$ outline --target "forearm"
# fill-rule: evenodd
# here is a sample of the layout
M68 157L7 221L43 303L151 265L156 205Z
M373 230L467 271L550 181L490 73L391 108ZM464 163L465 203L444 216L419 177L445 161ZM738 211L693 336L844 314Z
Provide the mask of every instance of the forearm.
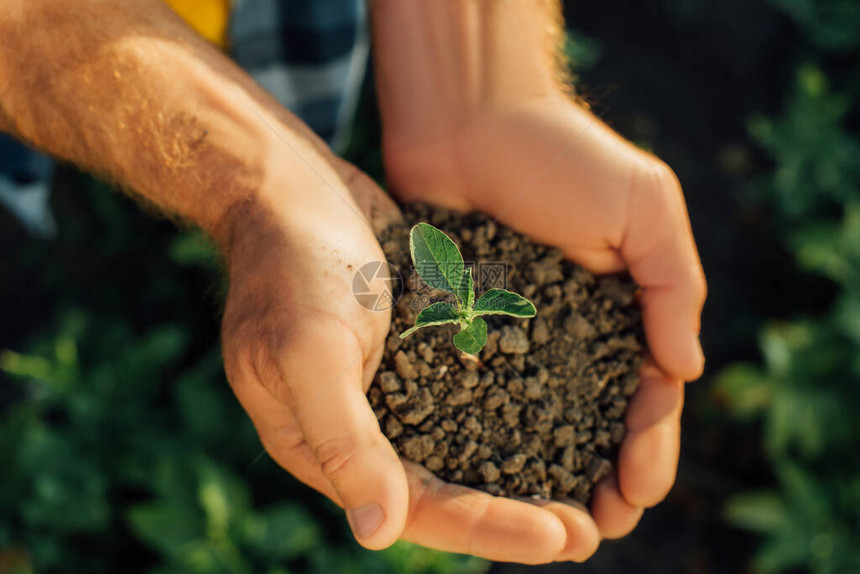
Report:
M445 0L433 3L422 0L375 0L371 2L377 82L384 123L397 126L397 132L441 132L454 126L476 110L503 106L563 92L559 62L561 56L562 27L559 0ZM439 117L450 118L440 125Z
M109 2L92 0L73 3L23 0L0 12L0 127L51 154L118 181L164 211L197 224L219 238L228 215L254 199L265 180L267 149L284 144L277 141L273 128L310 162L329 154L324 145L215 48L190 31L160 0Z

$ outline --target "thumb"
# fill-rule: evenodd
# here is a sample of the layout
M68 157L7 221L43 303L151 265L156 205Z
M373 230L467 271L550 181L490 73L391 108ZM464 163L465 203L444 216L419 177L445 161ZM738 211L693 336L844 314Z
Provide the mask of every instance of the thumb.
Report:
M283 380L288 382L289 390L286 397L295 416L305 440L316 459L324 476L334 488L345 510L353 533L359 543L372 550L388 547L400 537L405 526L408 508L408 487L404 467L389 441L382 434L377 420L362 389L363 355L355 338L341 328L320 325L291 346L289 355L295 359L284 361Z

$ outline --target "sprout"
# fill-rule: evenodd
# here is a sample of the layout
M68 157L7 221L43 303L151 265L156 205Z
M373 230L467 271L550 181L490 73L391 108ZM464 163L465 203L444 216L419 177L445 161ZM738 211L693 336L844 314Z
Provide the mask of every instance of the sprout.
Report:
M487 324L480 316L497 314L525 318L536 316L536 309L532 302L520 295L503 289L489 289L476 300L471 268L466 268L460 251L451 239L442 231L426 223L419 223L413 227L410 233L410 250L413 263L418 274L429 286L454 294L456 304L445 302L433 303L421 311L416 318L414 326L399 335L401 340L422 327L452 323L460 325L460 331L452 337L454 345L467 354L477 354L487 343Z

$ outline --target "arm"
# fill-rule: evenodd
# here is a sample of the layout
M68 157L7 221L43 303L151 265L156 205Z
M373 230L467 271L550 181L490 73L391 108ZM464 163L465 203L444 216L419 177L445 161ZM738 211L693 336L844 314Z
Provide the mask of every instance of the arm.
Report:
M377 368L390 327L389 315L364 309L352 296L353 271L368 262L385 260L373 233L398 213L391 202L367 176L335 157L312 133L210 45L199 39L157 0L54 2L50 0L0 0L0 126L43 150L115 179L154 207L205 228L215 239L225 256L230 284L222 324L222 352L229 383L253 422L269 455L289 472L342 506L360 544L379 549L403 536L425 545L499 560L537 562L554 559L566 542L565 525L580 518L444 483L419 466L400 461L380 430L365 394ZM596 528L577 544L596 547Z
M645 310L649 344L659 365L672 376L692 380L701 374L704 359L698 342L699 316L706 288L678 181L667 165L626 141L570 98L557 70L557 1L449 0L431 5L419 0L376 0L373 15L378 85L383 122L384 152L393 190L407 198L434 197L448 204L485 211L543 241L559 246L573 259L600 273L628 268L645 292ZM643 224L647 214L651 231Z
M391 544L402 532L408 506L408 486L401 462L381 432L364 394L389 327L389 317L364 310L351 297L352 268L383 258L368 219L392 206L367 178L333 156L326 146L218 51L200 39L158 0L57 2L26 0L0 3L0 103L7 129L43 150L119 181L150 206L202 227L213 236L225 256L230 285L222 326L222 348L228 379L274 459L296 476L345 507L361 543L374 548ZM383 509L385 519L366 524L354 511L371 504ZM332 291L350 296L321 300Z
M559 69L560 4L555 0L531 1L449 0L431 5L420 0L375 0L373 15L377 81L383 124L385 160L392 192L407 200L441 202L455 208L481 210L540 241L560 247L569 258L600 274L627 269L643 289L642 304L648 346L657 364L642 370L642 386L627 414L628 431L619 456L618 478L605 481L597 490L591 511L605 537L621 536L634 527L644 507L653 506L666 495L674 481L678 459L683 383L700 376L704 361L698 340L699 318L705 294L705 283L678 180L665 164L627 142L570 97Z
M199 225L218 238L226 232L228 215L256 197L265 168L261 159L277 143L266 123L278 125L279 133L317 168L331 171L329 150L305 126L283 109L236 66L188 28L162 1L136 0L121 3L93 0L69 4L35 0L6 0L0 13L0 126L39 149L116 181L156 208ZM284 157L299 171L297 158Z

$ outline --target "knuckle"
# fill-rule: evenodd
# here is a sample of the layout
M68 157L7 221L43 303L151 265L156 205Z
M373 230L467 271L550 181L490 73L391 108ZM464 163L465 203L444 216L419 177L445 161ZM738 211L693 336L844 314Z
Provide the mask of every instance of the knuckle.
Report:
M356 458L359 448L356 438L348 434L343 434L324 440L315 447L314 451L323 473L329 480L336 484L350 462Z
M269 455L275 460L279 462L283 461L289 463L293 461L300 450L304 447L306 443L304 435L299 426L296 422L292 422L284 426L271 428L260 433L260 438L264 448Z
M657 189L667 203L669 209L679 205L683 206L684 202L682 186L675 172L662 160L655 158L650 159L650 172ZM685 245L685 249L691 249L696 263L691 266L689 274L689 284L690 294L696 304L701 307L704 303L707 296L707 285L703 270L695 252L695 248L690 235L690 241ZM682 218L677 218L676 221L688 221L685 213Z
M694 276L694 279L692 284L693 294L696 302L699 307L702 307L707 299L708 291L707 283L702 269L698 269Z
M677 194L681 193L681 185L680 181L672 168L662 160L655 158L650 159L649 171L654 180L663 191L667 193Z
M634 172L631 189L636 196L641 197L640 206L642 202L660 206L668 212L672 211L671 206L676 205L679 200L683 203L683 194L680 182L675 173L665 162L651 155L642 154L634 164Z

